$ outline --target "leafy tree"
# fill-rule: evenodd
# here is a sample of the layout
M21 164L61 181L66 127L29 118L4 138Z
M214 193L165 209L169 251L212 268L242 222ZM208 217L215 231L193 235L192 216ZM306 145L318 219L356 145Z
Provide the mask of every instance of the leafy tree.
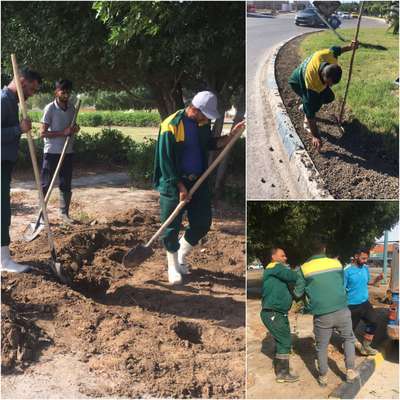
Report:
M244 2L127 2L42 2L38 8L38 2L21 2L3 1L1 5L2 13L2 72L11 76L10 53L15 52L20 63L27 64L41 72L48 81L53 81L62 75L72 79L79 91L98 90L129 90L143 86L149 88L163 118L183 105L183 90L189 93L206 88L215 90L220 97L221 112L230 107L232 95L244 88L245 39Z
M247 250L250 263L256 256L264 263L268 262L270 249L274 246L282 246L287 252L290 264L298 264L303 262L312 255L310 251L310 245L315 238L323 236L326 240L328 245L328 255L339 256L342 261L346 261L356 248L362 246L371 246L376 238L382 236L384 230L390 229L398 222L399 214L398 202L381 202L377 201L359 202L287 202L283 201L277 202L248 202L247 230L248 240Z

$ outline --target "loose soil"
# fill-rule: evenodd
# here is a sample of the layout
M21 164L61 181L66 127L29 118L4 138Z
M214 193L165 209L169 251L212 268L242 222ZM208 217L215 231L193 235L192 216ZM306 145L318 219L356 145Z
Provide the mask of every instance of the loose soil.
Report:
M123 254L130 248L150 238L159 226L154 193L148 191L148 206L119 211L123 195L131 195L120 190L116 209L111 199L117 190L100 188L103 197L108 190L109 201L100 212L98 203L85 204L83 200L95 196L96 189L75 190L75 200L88 216L88 222L79 222L71 226L53 225L56 247L60 261L73 280L70 286L61 285L50 272L48 246L44 235L29 243L14 241L10 248L16 260L33 266L33 272L19 275L2 273L2 373L6 379L10 374L43 375L43 363L59 361L59 365L70 365L72 369L82 367L70 380L83 397L171 397L244 398L245 374L244 225L243 216L230 210L217 212L212 229L189 259L192 271L183 284L171 287L167 281L164 251L158 242L155 246L155 254L136 269L128 270L121 265ZM20 233L24 212L26 216L33 211L27 206L19 209L18 220L13 222ZM14 207L33 195L27 191L13 193ZM51 385L47 393L44 388L39 397L52 392Z
M318 374L316 362L315 339L314 341L312 316L296 313L294 305L289 313L289 318L292 335L293 350L290 360L290 364L295 374L299 375L299 381L289 385L283 385L276 382L272 362L275 352L275 346L273 338L262 323L259 315L260 311L261 300L254 295L250 295L247 301L247 357L248 361L247 366L248 375L247 392L247 398L288 399L302 398L300 399L327 398L344 381L346 371L341 339L335 332L332 336L328 349L328 386L320 387L317 381ZM381 351L387 341L386 332L387 315L389 306L381 303L374 305L378 318L378 332L374 339L373 346ZM377 288L374 292L375 298L384 296L385 288ZM361 340L364 327L361 321L355 335ZM366 359L356 351L356 368Z
M276 77L278 85L285 107L300 138L325 182L326 187L333 196L338 199L398 199L398 152L394 151L391 155L384 151L382 136L369 130L346 110L343 120L346 121L344 135L336 124L334 116L339 115L340 104L337 100L333 104L323 106L317 116L317 122L323 141L322 151L318 153L311 145L311 135L306 132L303 127L304 114L299 111L300 99L292 90L288 84L288 79L294 69L303 61L298 54L299 43L305 38L301 37L288 42L279 52L276 62Z

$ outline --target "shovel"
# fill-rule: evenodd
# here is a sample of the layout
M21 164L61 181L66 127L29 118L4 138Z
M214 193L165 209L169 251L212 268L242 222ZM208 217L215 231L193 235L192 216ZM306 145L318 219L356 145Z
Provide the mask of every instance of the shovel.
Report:
M55 249L53 237L51 232L46 208L42 191L39 171L37 161L34 143L30 132L29 130L26 134L35 177L36 185L39 195L39 201L42 211L48 238L51 256L51 261L50 266L53 272L59 279L62 283L69 283L70 281L64 273L62 266L58 261ZM16 84L19 102L24 120L28 118L24 95L20 79L19 70L15 54L12 54L11 57L15 82Z
M356 48L354 48L352 52L350 63L347 83L346 85L344 97L341 106L340 112L338 117L337 120L338 125L342 132L343 133L344 133L343 122L343 116L349 88L352 74L353 64L355 56ZM360 8L359 13L354 41L358 41L358 38L360 26L362 15L364 5L364 1L362 1L360 5Z
M152 237L145 245L141 244L138 245L134 248L128 251L123 258L122 262L125 267L135 267L139 265L151 256L155 252L151 247L152 243L157 239L172 222L186 205L188 201L182 200L172 213ZM246 128L239 129L233 137L207 169L196 182L190 190L189 193L189 199L204 181L211 173L221 161L225 157L236 141L242 134Z
M25 241L29 242L35 239L41 232L44 228L44 224L41 222L42 218L42 210L41 208L35 223L31 222L26 228L23 233L23 237ZM52 192L56 178L64 160L67 148L70 142L71 136L68 136L63 147L58 164L54 173L49 187L44 200L46 207ZM75 125L81 104L81 100L79 98L75 107L75 111L71 125L71 129Z

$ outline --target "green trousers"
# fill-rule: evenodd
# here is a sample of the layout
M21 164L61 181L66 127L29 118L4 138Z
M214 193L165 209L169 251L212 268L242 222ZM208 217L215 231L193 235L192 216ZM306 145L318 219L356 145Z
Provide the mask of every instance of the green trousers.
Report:
M212 219L211 202L209 188L206 180L193 195L191 200L163 233L161 239L166 250L170 252L176 252L179 248L179 233L181 226L183 215L186 210L189 223L184 235L187 242L194 246L198 243L200 239L206 235L210 228ZM160 194L161 222L165 221L179 204L179 194L178 191L173 195ZM184 179L182 181L188 190L196 183Z
M288 355L291 351L291 336L289 322L287 314L284 314L279 312L267 310L262 310L260 314L262 321L273 337L276 345L276 355Z
M11 222L11 211L10 196L11 176L14 165L14 163L10 161L2 161L1 164L1 246L8 246L10 243L9 229Z

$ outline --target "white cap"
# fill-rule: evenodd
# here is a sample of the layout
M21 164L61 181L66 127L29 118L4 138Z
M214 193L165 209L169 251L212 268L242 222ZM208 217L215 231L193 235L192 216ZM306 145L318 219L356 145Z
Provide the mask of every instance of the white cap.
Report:
M192 105L198 109L208 118L212 120L220 117L217 107L217 97L212 92L208 91L204 91L197 93L194 97L192 101Z

